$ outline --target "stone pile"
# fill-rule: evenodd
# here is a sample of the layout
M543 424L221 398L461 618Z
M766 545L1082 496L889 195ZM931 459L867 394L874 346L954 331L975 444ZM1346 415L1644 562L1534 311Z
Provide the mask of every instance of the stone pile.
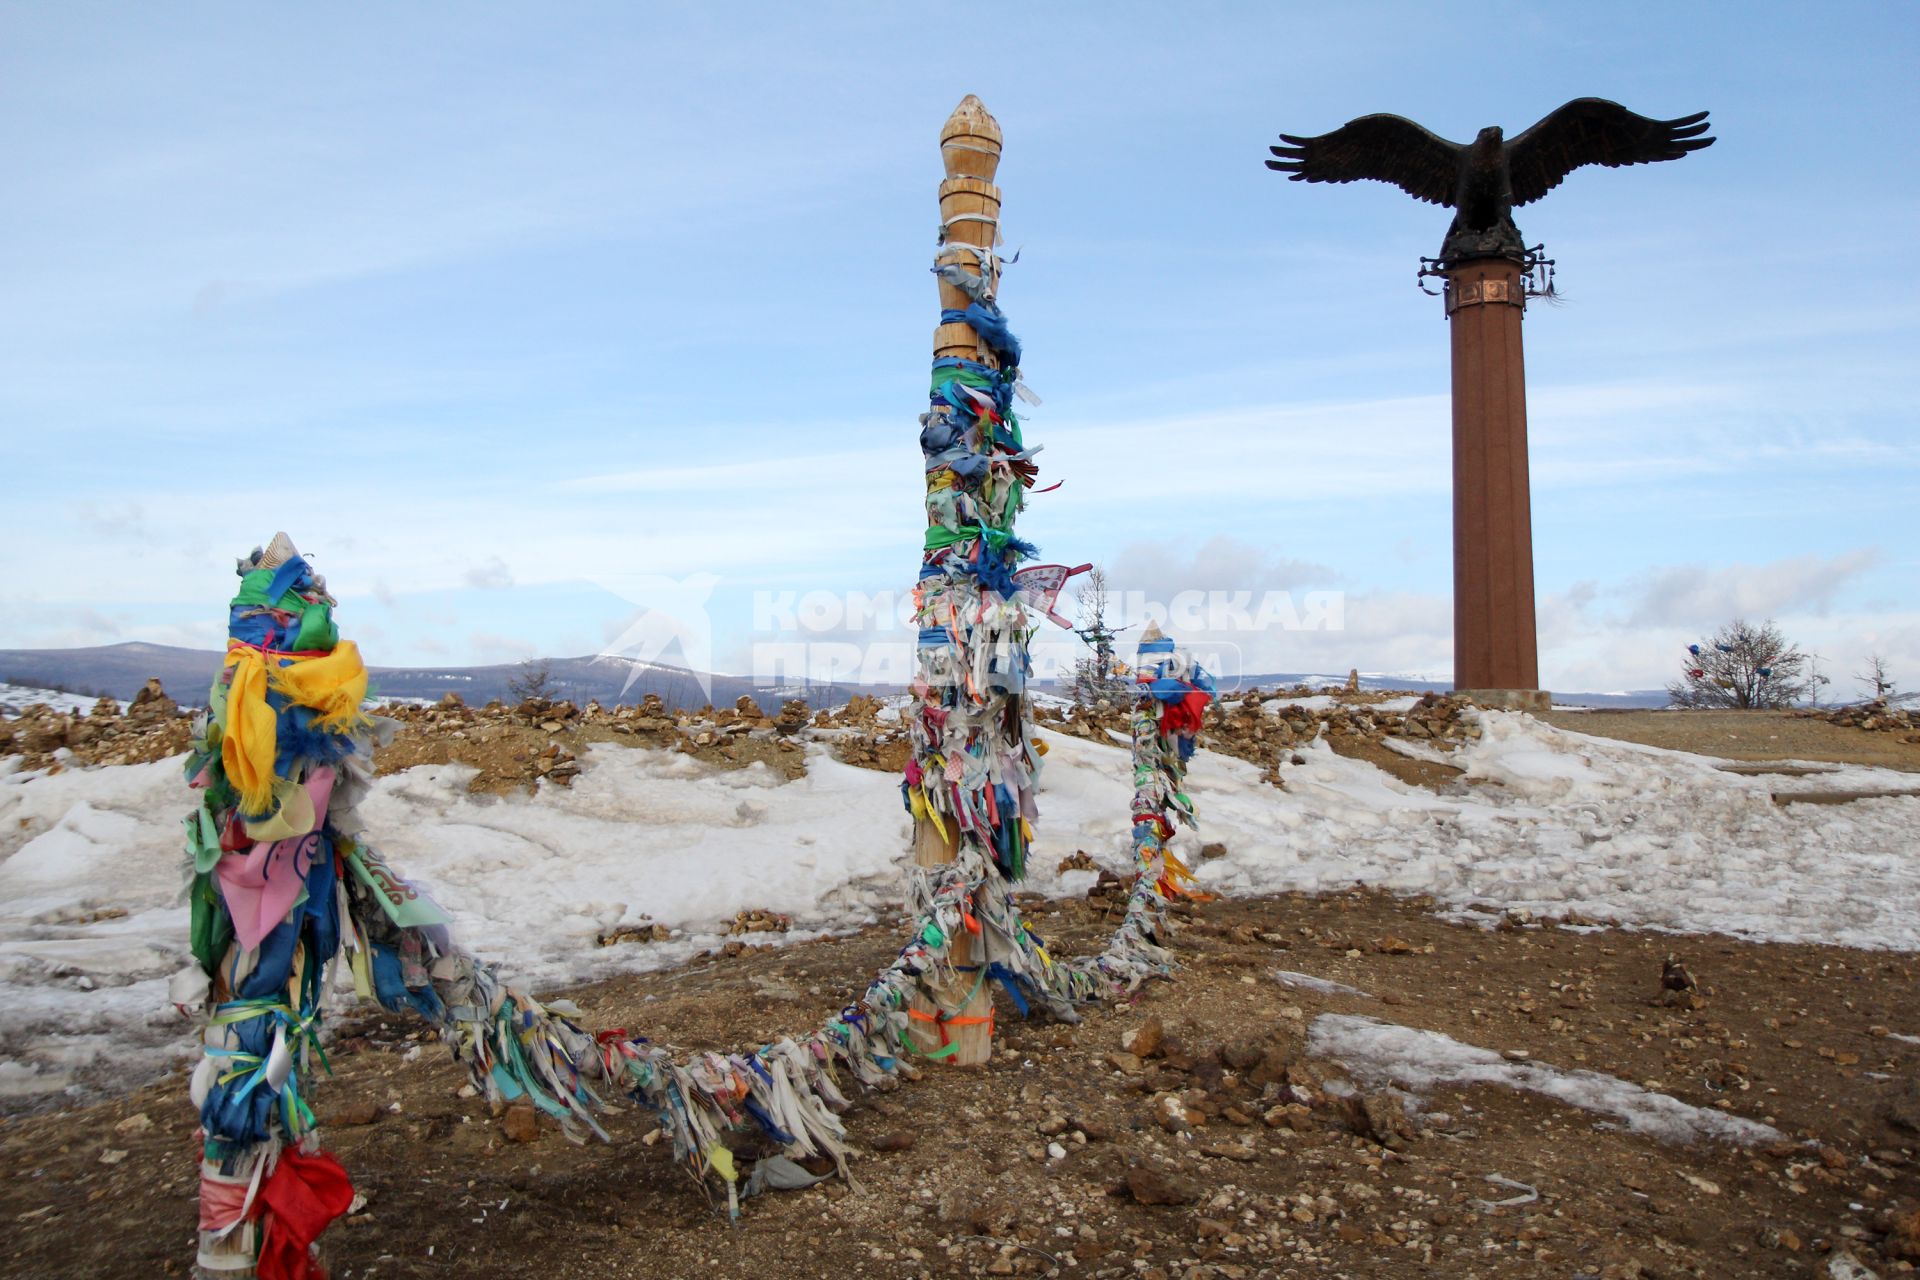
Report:
M55 767L65 761L86 765L145 763L185 752L191 735L191 722L156 679L150 679L123 711L114 699L102 697L86 716L63 712L43 704L28 705L17 719L0 722L0 755L22 755L22 767L29 770Z
M725 932L735 936L753 933L787 933L791 927L791 916L762 909L750 909L738 912L726 925Z
M1396 1097L1389 1094L1363 1094L1325 1066L1300 1057L1304 1014L1298 1007L1288 1007L1278 1025L1265 1033L1204 1047L1153 1017L1121 1036L1119 1051L1107 1054L1106 1063L1124 1079L1121 1088L1148 1098L1141 1120L1194 1142L1202 1156L1243 1161L1258 1158L1258 1145L1249 1135L1263 1127L1305 1133L1326 1129L1344 1131L1378 1147L1401 1152L1421 1134ZM1150 1204L1179 1202L1145 1194L1135 1185L1134 1197Z
M1839 708L1800 711L1799 715L1870 732L1883 732L1901 735L1903 741L1920 744L1920 714L1911 708L1891 706L1883 699Z
M1378 696L1340 701L1329 707L1315 708L1291 699L1293 695L1262 694L1256 690L1221 708L1217 716L1210 716L1203 746L1261 764L1269 764L1282 752L1294 750L1324 734L1330 743L1342 746L1376 744L1389 736L1425 741L1446 749L1481 735L1477 719L1465 713L1474 705L1468 700L1431 692L1423 695L1407 712L1381 710L1378 704L1386 699ZM1269 713L1264 703L1280 701L1276 712Z
M623 704L608 710L595 699L582 708L570 701L532 697L510 706L496 699L478 708L470 707L458 693L448 692L438 703L425 707L409 704L388 704L377 707L378 713L403 723L454 729L476 724L491 723L529 728L552 734L598 726L622 734L662 733L691 723L697 718L687 712L670 713L657 694L648 694L640 704ZM741 718L740 712L715 712L707 706L701 717L732 722ZM747 718L764 721L747 697L740 700L751 709Z
M813 716L814 727L842 727L874 729L884 705L879 699L870 696L855 694L845 706L830 711L822 709Z
M1044 703L1034 708L1034 721L1054 731L1094 741L1112 743L1129 741L1131 729L1131 707L1124 707L1102 700L1096 704L1085 706L1076 704L1062 708ZM1217 713L1210 708L1207 714L1210 718Z
M904 769L911 749L906 725L897 714L883 718L886 705L879 699L865 695L854 695L845 706L813 713L810 727L832 742L834 754L841 762L881 772L901 773ZM783 719L792 711L805 709L802 703L793 701L783 712Z

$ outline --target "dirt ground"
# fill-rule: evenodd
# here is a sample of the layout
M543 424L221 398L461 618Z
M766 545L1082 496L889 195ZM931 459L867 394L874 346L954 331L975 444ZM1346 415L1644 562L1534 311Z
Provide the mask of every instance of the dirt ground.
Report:
M986 1070L928 1069L922 1082L867 1100L851 1115L856 1181L754 1199L730 1226L659 1147L640 1143L652 1120L630 1107L609 1118L614 1145L572 1146L555 1130L511 1144L441 1049L398 1018L346 1024L318 1100L327 1139L370 1202L327 1236L336 1276L586 1277L1023 1275L1181 1277L1808 1276L1835 1246L1875 1259L1876 1217L1920 1192L1918 1045L1887 1034L1920 1031L1913 956L1549 927L1487 929L1437 918L1424 902L1358 893L1205 904L1181 933L1178 981L1153 985L1128 1008L1090 1010L1081 1026L1020 1024L1003 1008L1003 1051ZM106 1105L0 1125L0 1253L9 1276L182 1276L191 1251L196 1177L190 1112L177 1077ZM1303 1054L1305 1026L1323 1012L1362 1013L1568 1068L1592 1069L1778 1126L1792 1141L1763 1151L1662 1145L1556 1101L1493 1087L1439 1088L1403 1133L1381 1132L1354 1106L1313 1085L1343 1072ZM597 1025L645 1028L685 1048L728 1048L821 1022L858 975L890 957L896 931L878 928L853 939L813 942L570 991ZM1068 952L1088 947L1106 926L1099 904L1040 905L1036 925ZM1696 1009L1661 1003L1661 960L1677 947L1705 993ZM1124 1056L1122 1037L1152 1017L1168 1032L1160 1057ZM1280 968L1337 980L1374 996L1322 995L1276 981ZM1163 1129L1157 1101L1173 1095L1200 1114L1190 1135ZM1141 1204L1128 1181L1154 1175L1175 1204ZM1482 1204L1518 1194L1491 1174L1537 1189L1537 1202L1499 1209ZM1312 1103L1275 1106L1276 1074Z
M1806 760L1869 765L1920 773L1920 743L1905 742L1898 734L1866 731L1788 712L1730 711L1595 710L1582 712L1552 712L1542 718L1556 727L1603 737L1745 761Z
M465 1074L418 1025L377 1012L344 1017L316 1098L326 1144L347 1166L368 1203L325 1237L335 1277L900 1277L986 1275L1247 1279L1253 1277L1822 1277L1840 1249L1892 1276L1920 1261L1920 1092L1920 996L1914 955L1438 915L1429 901L1353 893L1210 902L1191 911L1173 944L1182 969L1123 1007L1089 1009L1082 1024L1022 1023L1001 1004L1001 1052L985 1070L928 1066L920 1082L861 1099L850 1117L854 1180L754 1199L731 1224L676 1165L646 1112L623 1106L606 1119L615 1142L576 1147L549 1126L533 1142L512 1143L480 1099L460 1097ZM41 1277L181 1277L192 1255L197 1175L192 1113L179 1075L105 1104L0 1122L0 1275ZM1397 1095L1346 1087L1343 1067L1305 1053L1306 1028L1324 1013L1365 1014L1552 1066L1608 1073L1688 1102L1775 1125L1787 1140L1758 1149L1668 1145L1556 1100L1493 1086L1437 1087L1407 1115ZM596 1027L622 1026L684 1049L738 1049L818 1025L894 953L897 925L849 937L757 950L569 990ZM1822 723L1639 712L1555 715L1569 729L1754 758L1856 758L1902 745ZM1062 953L1088 952L1114 923L1107 901L1032 904L1033 925ZM1677 951L1701 988L1697 998L1662 993L1662 960ZM1282 983L1280 969L1346 983L1356 994L1327 994Z

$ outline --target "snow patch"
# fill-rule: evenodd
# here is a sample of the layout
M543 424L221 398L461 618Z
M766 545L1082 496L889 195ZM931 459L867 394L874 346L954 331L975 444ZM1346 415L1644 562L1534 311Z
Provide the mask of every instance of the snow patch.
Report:
M1281 984L1294 988L1314 991L1319 993L1373 999L1372 994L1339 982L1299 972L1282 969L1275 971L1274 976Z
M1437 1033L1352 1015L1324 1014L1309 1026L1307 1052L1337 1062L1366 1087L1395 1086L1422 1093L1441 1085L1489 1085L1539 1094L1581 1109L1614 1117L1630 1132L1672 1143L1690 1143L1704 1138L1750 1147L1784 1140L1784 1135L1769 1125L1693 1105L1606 1074L1583 1070L1571 1071L1536 1062L1506 1060L1501 1054Z
M17 718L29 707L35 704L44 704L56 712L78 715L88 715L97 703L96 697L50 689L0 682L0 718Z

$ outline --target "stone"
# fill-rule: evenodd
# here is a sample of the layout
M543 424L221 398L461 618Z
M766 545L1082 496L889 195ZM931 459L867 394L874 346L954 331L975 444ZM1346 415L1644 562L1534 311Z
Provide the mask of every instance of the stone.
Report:
M1247 1081L1257 1087L1264 1087L1269 1084L1286 1082L1290 1063L1287 1053L1278 1046L1266 1049L1259 1063L1248 1070Z
M126 714L130 719L145 720L154 720L177 717L179 713L177 704L166 694L158 677L151 677L128 705Z
M1164 1027L1158 1017L1149 1017L1141 1026L1126 1033L1122 1039L1122 1048L1138 1058L1151 1058L1161 1049L1165 1037Z
M911 1130L897 1130L876 1136L868 1144L870 1150L877 1152L897 1152L909 1150L915 1145L917 1134Z
M1268 1051L1259 1041L1249 1039L1231 1042L1222 1046L1220 1052L1221 1061L1228 1067L1239 1072L1249 1071L1264 1061Z
M1185 1041L1176 1036L1166 1036L1160 1041L1155 1054L1145 1056L1156 1056L1164 1061L1168 1069L1187 1072L1194 1070L1198 1060Z
M1085 1118L1076 1118L1072 1123L1072 1129L1080 1133L1089 1141L1112 1141L1114 1136L1114 1130L1108 1125L1102 1122Z
M377 1104L370 1100L361 1099L342 1103L328 1114L326 1124L332 1127L358 1127L375 1123L384 1112Z
M534 1141L541 1135L537 1111L530 1102L518 1101L508 1106L502 1118L502 1127L504 1134L509 1141L522 1143Z
M1894 1129L1910 1135L1920 1135L1920 1079L1909 1078L1900 1092L1882 1104L1880 1110L1881 1118Z
M1402 1104L1387 1094L1372 1094L1350 1101L1353 1127L1357 1133L1385 1147L1398 1148L1414 1133Z
M1180 1205L1192 1203L1199 1198L1199 1188L1193 1181L1179 1175L1148 1168L1135 1168L1128 1171L1126 1177L1127 1190L1135 1201L1143 1205Z
M1169 1094L1161 1096L1154 1105L1153 1112L1156 1123L1165 1131L1176 1134L1188 1132L1205 1123L1205 1116L1200 1112L1188 1106L1176 1095Z
M1903 1210L1888 1213L1878 1224L1887 1234L1880 1247L1890 1256L1905 1261L1920 1261L1920 1207L1908 1207Z
M1225 1159L1242 1162L1250 1162L1257 1158L1257 1151L1251 1143L1222 1143L1206 1145L1200 1148L1202 1154L1209 1157Z

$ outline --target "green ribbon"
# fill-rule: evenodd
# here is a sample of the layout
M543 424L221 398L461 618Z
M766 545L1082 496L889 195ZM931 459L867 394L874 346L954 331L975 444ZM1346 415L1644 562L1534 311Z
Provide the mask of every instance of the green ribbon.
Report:
M929 526L925 538L925 549L930 551L977 539L985 539L991 549L1003 552L1008 541L1013 535L1011 528L995 528L982 522L974 526L961 528L942 525Z

